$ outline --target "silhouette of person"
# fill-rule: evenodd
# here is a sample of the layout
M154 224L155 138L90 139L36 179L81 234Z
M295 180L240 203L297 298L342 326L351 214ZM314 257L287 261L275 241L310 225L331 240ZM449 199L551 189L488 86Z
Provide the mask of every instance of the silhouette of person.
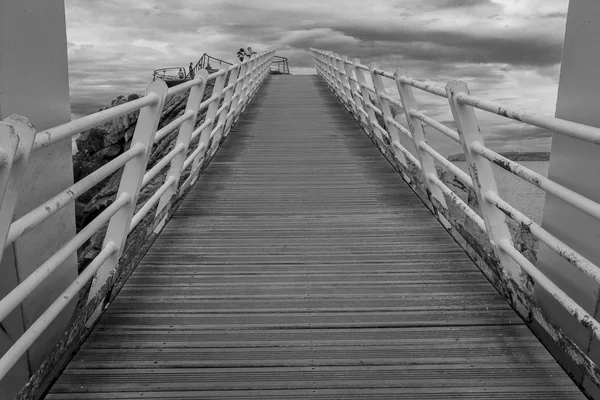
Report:
M237 53L237 56L240 61L242 61L244 60L245 52L243 48L240 48Z
M194 63L190 62L189 67L189 75L190 79L194 79L195 75L194 71L193 64Z
M251 57L254 54L256 54L256 52L253 52L251 47L249 45L246 51L244 51L244 52L247 57Z

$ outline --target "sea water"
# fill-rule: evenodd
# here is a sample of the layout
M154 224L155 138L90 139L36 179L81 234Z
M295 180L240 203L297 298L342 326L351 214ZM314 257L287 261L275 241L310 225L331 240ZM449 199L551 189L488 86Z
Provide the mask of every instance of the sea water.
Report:
M545 192L511 173L499 167L494 165L494 173L500 197L507 202L537 223L541 223L543 211ZM549 163L548 161L519 161L520 164L544 176L547 176ZM458 167L467 172L467 164L464 162L454 162Z

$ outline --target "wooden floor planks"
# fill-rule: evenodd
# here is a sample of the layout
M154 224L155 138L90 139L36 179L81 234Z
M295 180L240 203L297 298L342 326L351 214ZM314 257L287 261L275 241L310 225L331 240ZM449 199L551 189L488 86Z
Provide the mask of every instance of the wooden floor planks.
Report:
M456 399L582 399L581 393L512 310L390 166L316 76L271 76L212 162L50 392L46 399L251 399Z

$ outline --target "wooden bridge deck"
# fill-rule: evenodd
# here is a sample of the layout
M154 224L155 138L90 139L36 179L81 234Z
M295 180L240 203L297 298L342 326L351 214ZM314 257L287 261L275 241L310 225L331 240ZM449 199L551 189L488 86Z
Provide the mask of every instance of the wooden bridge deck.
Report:
M47 399L196 399L200 398L261 399L385 399L479 398L494 399L579 399L583 396L549 354L407 186L316 76L271 76L197 184L52 389Z

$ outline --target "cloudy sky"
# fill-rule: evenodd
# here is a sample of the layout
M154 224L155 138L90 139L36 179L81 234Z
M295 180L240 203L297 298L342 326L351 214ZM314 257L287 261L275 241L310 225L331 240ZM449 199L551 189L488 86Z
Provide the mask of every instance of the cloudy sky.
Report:
M119 94L142 93L151 78L153 70L160 67L187 65L205 52L227 60L234 60L237 49L249 46L258 51L277 47L279 55L289 57L292 73L303 74L315 73L308 48L315 47L359 58L366 64L374 61L392 72L397 65L405 68L415 77L443 84L450 79L467 80L472 93L480 97L550 115L554 113L568 0L296 0L65 0L66 11L72 110L74 118L94 112ZM537 129L526 128L486 115L480 115L488 145L499 150L549 150L550 134ZM417 95L420 107L429 115L445 123L452 123L446 100L427 95ZM446 153L454 151L440 142Z

